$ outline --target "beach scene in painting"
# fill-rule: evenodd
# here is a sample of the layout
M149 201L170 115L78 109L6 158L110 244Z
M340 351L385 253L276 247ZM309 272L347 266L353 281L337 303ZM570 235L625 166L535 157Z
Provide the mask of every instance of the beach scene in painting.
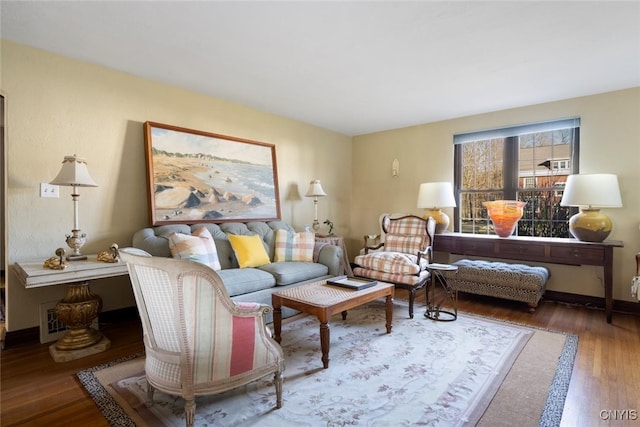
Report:
M155 222L181 222L267 219L278 218L277 200L275 180L275 166L272 162L272 147L188 133L156 127L151 127L153 178L153 195L155 206Z

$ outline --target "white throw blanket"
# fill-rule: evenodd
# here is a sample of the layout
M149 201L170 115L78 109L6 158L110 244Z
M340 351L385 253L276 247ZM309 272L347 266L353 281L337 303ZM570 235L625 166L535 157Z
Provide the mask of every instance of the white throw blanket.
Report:
M633 298L637 298L640 303L640 276L634 276L632 280L631 291L632 296Z

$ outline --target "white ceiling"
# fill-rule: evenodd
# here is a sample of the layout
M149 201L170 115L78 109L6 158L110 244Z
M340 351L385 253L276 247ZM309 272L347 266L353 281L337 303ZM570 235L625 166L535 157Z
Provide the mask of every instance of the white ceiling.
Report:
M2 38L266 111L350 135L356 135L492 111L640 86L640 1L614 2L510 2L412 1L371 2L179 1L0 1Z

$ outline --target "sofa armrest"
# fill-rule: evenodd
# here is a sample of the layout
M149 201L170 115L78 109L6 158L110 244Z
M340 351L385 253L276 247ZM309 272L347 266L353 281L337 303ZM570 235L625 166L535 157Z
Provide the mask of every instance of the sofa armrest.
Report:
M341 266L341 262L343 255L343 249L338 246L332 245L324 245L320 250L318 257L318 262L328 267L329 271L328 274L333 276L342 275Z

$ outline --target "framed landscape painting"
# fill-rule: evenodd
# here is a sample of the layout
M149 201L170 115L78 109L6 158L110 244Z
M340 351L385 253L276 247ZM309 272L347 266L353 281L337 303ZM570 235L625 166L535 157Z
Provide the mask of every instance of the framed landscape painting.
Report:
M189 224L211 222L216 223L234 221L240 222L274 220L280 219L280 209L275 145L271 144L146 121L144 125L150 222L152 226L175 223Z

